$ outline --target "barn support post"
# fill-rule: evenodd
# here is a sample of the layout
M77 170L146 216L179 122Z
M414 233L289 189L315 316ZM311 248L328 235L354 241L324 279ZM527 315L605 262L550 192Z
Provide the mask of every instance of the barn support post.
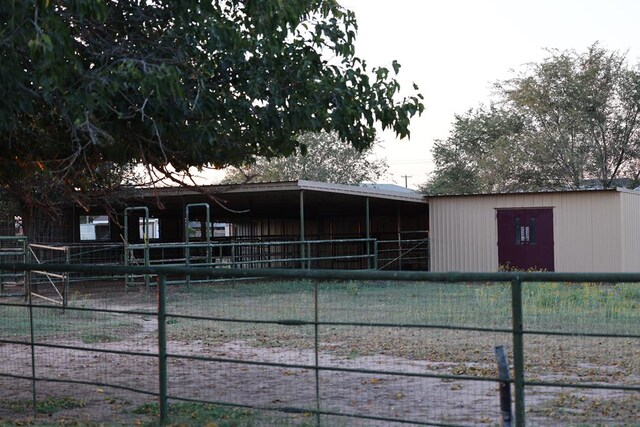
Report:
M397 209L397 227L398 249L398 270L401 271L403 270L402 265L402 234L401 213L400 206L398 206Z
M133 251L129 246L129 224L128 220L130 212L138 210L143 210L145 217L143 227L143 248L144 266L148 267L150 265L149 244L149 223L150 219L149 214L149 209L145 206L139 206L137 207L127 207L124 212L124 234L123 238L124 242L125 258L125 265L135 264L134 255ZM129 286L134 284L132 275L127 274L125 280L125 289L128 289ZM145 274L144 277L145 285L147 292L149 292L150 280L149 274ZM138 224L134 224L135 230L139 230L139 218L138 220Z
M301 268L304 268L306 255L305 252L305 223L304 200L304 190L301 190L299 197L300 221L299 231L300 235L300 248Z
M207 266L210 267L212 263L211 250L211 222L210 207L208 203L189 203L184 209L185 214L184 219L184 227L183 225L185 246L184 252L185 256L185 264L188 268L190 264L190 238L189 234L190 210L191 208L200 207L205 207L205 230L206 252L206 258ZM188 287L190 284L190 275L186 275L186 283ZM202 225L200 229L202 233Z
M524 373L523 327L522 292L522 283L521 279L517 278L511 281L512 320L513 346L514 383L515 411L515 427L524 427L525 423Z
M365 228L366 232L366 246L367 268L369 269L373 268L372 267L370 248L370 209L370 198L366 196L365 201L365 220L366 224Z
M66 272L64 274L64 278L63 301L63 307L67 307L68 302L68 298L70 290L70 272ZM70 266L71 260L71 249L68 247L66 247L65 256L65 264Z
M158 347L159 387L159 408L161 425L165 424L168 418L168 404L167 357L166 326L166 275L162 273L159 277L158 290L158 317L157 321L158 327Z

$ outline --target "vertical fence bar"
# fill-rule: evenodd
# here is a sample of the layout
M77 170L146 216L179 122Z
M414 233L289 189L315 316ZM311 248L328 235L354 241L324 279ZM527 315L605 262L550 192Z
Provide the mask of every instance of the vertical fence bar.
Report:
M166 337L166 275L162 273L159 277L158 290L158 345L159 367L159 404L160 420L161 424L166 424L168 417L167 380L167 360Z
M231 252L231 267L233 268L237 268L236 263L236 242L234 241L232 242L231 243L231 249L230 254Z
M305 248L304 241L306 240L305 235L305 222L304 199L304 190L301 190L299 196L299 207L300 223L299 228L300 250L301 268L304 268L305 264Z
M318 281L314 279L314 336L315 358L315 376L316 398L316 425L319 427L320 425L320 394L319 367L319 328L318 321L319 323L318 296Z
M374 250L373 248L374 257L374 261L373 266L374 264L374 269L377 270L379 269L379 250L378 241L377 239L373 241Z
M27 292L28 300L30 335L31 359L32 368L31 372L32 376L32 396L33 412L34 418L37 417L37 407L36 384L36 368L35 345L34 323L33 310L32 298L31 285L30 279L28 279L27 282L29 287ZM25 271L25 276L30 277L30 271Z
M70 283L70 273L65 271L64 275L64 279L63 302L63 307L67 308ZM71 250L67 245L65 253L65 264L70 266L71 260Z
M525 409L524 386L524 360L523 337L523 321L522 298L522 281L518 278L511 281L512 295L512 318L513 340L514 376L514 384L515 388L514 392L515 400L515 427L525 427Z
M30 301L31 295L31 289L30 272L24 270L24 303ZM23 242L23 262L27 263L31 263L31 255L28 249L28 244L26 238Z

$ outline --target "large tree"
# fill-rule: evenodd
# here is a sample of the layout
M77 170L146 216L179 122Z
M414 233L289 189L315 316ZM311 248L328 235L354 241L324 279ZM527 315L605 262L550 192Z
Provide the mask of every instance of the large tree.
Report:
M28 204L49 206L55 202L51 195L81 200L94 190L118 186L118 171L140 163L170 176L197 167L239 165L256 156L271 158L295 153L301 132L332 131L358 149L366 149L376 140L375 124L393 129L399 137L409 136L409 118L423 111L422 96L414 91L400 100L399 85L394 77L400 66L394 61L391 67L371 68L353 52L357 26L354 14L332 0L255 1L251 0L160 0L137 2L109 0L9 0L0 2L0 172L0 189Z
M229 183L285 181L302 179L333 183L350 184L359 184L365 182L374 182L384 175L388 167L386 160L375 158L372 153L373 147L362 150L358 150L348 143L340 140L336 133L308 133L301 135L298 141L300 145L299 149L290 156L271 159L262 157L245 166L233 169L228 172L223 182Z
M437 184L447 183L446 192L466 192L469 185L459 186L448 176L455 166L475 190L488 191L565 188L578 188L588 179L604 187L619 185L621 178L628 178L629 185L637 185L640 174L640 69L637 65L629 66L625 54L606 50L595 43L584 52L566 51L550 51L550 56L541 62L532 64L516 77L496 84L496 97L492 108L473 111L456 118L449 138L436 144L433 151L436 169L426 187L426 191L439 192ZM502 130L493 136L486 131L486 123L492 123ZM460 163L459 158L470 159L467 163ZM468 141L476 141L480 148Z
M456 115L451 133L447 139L436 141L432 150L436 169L422 189L431 194L479 193L510 190L521 185L519 178L525 165L520 164L516 159L521 157L518 152L521 147L519 142L524 130L523 119L518 115L492 106L488 108L481 107L461 115Z

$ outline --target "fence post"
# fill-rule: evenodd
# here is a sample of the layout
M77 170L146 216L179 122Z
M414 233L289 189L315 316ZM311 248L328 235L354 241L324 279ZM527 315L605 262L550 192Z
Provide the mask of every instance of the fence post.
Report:
M27 291L29 314L30 337L31 357L31 363L32 367L31 371L32 377L32 396L33 412L34 418L37 417L37 407L36 384L36 369L35 346L34 320L33 313L33 308L31 286L31 282L29 278L27 281L29 287ZM30 278L31 271L25 271L25 276Z
M512 319L513 341L514 373L515 417L515 427L525 427L524 377L523 328L522 293L522 282L518 277L512 281Z
M64 279L63 302L63 307L67 307L68 302L68 298L70 287L70 272L64 273ZM71 253L70 255L71 250L68 245L65 253L65 261L66 265L70 265L71 261Z
M313 280L314 286L313 290L314 300L314 340L315 360L314 358L315 365L316 411L316 425L320 427L320 389L319 366L319 323L318 288L318 280Z
M158 290L158 345L159 367L159 404L160 420L161 424L165 424L168 418L167 378L167 362L166 339L166 275L162 273L159 277Z
M378 271L379 267L379 253L378 240L374 238L373 245L373 251L374 255L373 264L373 269Z
M504 346L495 346L495 352L497 361L499 384L500 399L501 419L501 427L512 427L513 417L512 415L511 400L510 377L507 353Z

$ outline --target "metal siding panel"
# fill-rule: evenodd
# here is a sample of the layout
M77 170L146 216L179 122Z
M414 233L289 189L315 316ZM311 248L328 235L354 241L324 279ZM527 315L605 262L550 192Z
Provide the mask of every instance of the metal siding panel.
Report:
M639 219L640 207L640 194L620 193L621 205L621 219L622 259L623 260L622 271L627 272L636 272L640 271L640 223Z
M487 227L487 223L492 225L495 221L493 209L488 208L489 204L485 198L474 198L470 199L458 198L439 198L436 202L431 204L433 216L431 233L432 239L432 249L433 271L495 271L497 264L492 253L496 252L495 257L497 261L497 247L491 247L496 244L493 235L495 227Z
M619 200L615 192L594 192L592 193L578 193L566 194L558 200L558 206L556 218L556 239L557 257L556 270L562 272L617 271L621 268L620 255Z

